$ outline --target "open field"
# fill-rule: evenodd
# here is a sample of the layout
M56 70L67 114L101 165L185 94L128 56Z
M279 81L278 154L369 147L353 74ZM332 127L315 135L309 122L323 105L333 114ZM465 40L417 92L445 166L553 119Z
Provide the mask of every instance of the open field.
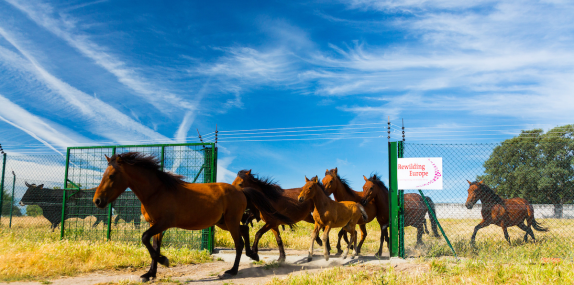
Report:
M452 254L443 238L437 239L425 234L423 238L425 246L415 247L417 229L410 227L405 228L406 252L417 269L416 274L411 270L400 271L393 267L365 265L345 266L306 274L301 272L279 279L265 281L274 284L382 284L437 284L460 283L495 284L540 284L557 283L551 280L559 277L564 284L572 282L574 242L569 230L574 228L574 220L539 219L540 223L549 228L549 232L535 232L538 243L522 242L523 232L515 227L509 229L512 245L505 241L500 227L492 225L479 231L475 247L469 246L469 240L478 219L440 219L441 223L462 261L456 263L450 258ZM4 226L0 230L0 281L33 280L48 280L64 276L74 276L102 270L113 276L128 268L143 273L149 264L149 255L139 241L129 243L117 241L106 242L101 234L105 227L101 224L94 230L90 225L96 219L91 217L83 221L81 229L92 238L100 238L92 241L72 240L59 241L59 227L53 234L49 229L49 223L42 217L15 217L11 231ZM179 246L164 248L164 253L177 268L213 261L207 253ZM306 251L309 247L312 224L301 222L292 230L288 227L281 233L286 249ZM368 235L362 251L363 259L373 255L378 248L380 233L379 223L373 222L367 225ZM216 248L232 248L233 244L228 232L216 229L215 244ZM278 253L275 238L269 231L261 239L259 248L267 248L273 255ZM132 225L120 222L116 229L124 231L139 240L140 233L147 227L144 223L139 230ZM334 254L338 229L333 229L330 236ZM255 223L250 233L251 242L256 231L262 227L264 223ZM252 266L279 266L268 261ZM315 245L315 256L322 254L322 248ZM229 264L220 264L218 268L226 268ZM385 243L384 255L389 255ZM245 255L242 260L251 262ZM190 272L196 269L186 267Z

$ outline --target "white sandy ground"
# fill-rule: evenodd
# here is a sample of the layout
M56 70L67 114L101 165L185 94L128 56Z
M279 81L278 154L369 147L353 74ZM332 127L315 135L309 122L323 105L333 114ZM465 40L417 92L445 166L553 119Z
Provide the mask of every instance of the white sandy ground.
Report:
M307 262L307 251L287 250L286 262L278 266L269 266L254 264L252 260L246 256L242 256L238 274L235 278L223 280L219 279L218 275L231 268L235 257L234 251L227 249L222 249L213 254L215 262L193 265L178 265L167 268L160 265L157 275L158 279L151 282L151 284L160 283L159 279L166 279L185 284L222 284L226 283L241 284L262 284L271 280L275 277L284 278L291 273L297 274L317 272L329 268L360 263L369 264L379 264L383 267L393 266L400 271L413 269L418 270L421 265L412 264L410 260L395 258L389 259L388 255L380 259L374 257L370 254L353 259L347 258L342 260L340 256L331 255L330 260L326 262L322 254L322 249L316 250L312 262ZM71 277L64 277L57 279L45 280L54 285L69 285L73 284L84 285L113 282L124 280L131 280L138 281L141 274L145 273L148 269L142 269L128 270L113 270L97 272ZM267 250L261 249L259 253L261 259L268 264L278 258L278 251L274 249ZM0 284L20 285L47 284L47 282L12 282Z

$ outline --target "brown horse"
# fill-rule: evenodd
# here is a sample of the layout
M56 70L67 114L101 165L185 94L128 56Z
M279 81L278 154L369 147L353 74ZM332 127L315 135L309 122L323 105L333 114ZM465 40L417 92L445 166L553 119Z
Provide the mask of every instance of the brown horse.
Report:
M175 227L190 230L200 230L216 225L230 232L236 247L236 256L234 266L221 277L227 277L237 274L239 262L244 245L246 245L246 254L258 261L258 256L249 250L249 233L246 225L241 226L240 222L246 208L255 208L269 215L275 215L278 219L282 219L287 223L291 223L289 219L277 213L263 195L253 189L240 189L232 185L224 183L188 183L182 180L181 176L162 171L159 161L154 157L135 152L130 152L122 154L115 155L110 158L106 157L108 164L101 181L94 194L93 201L97 207L104 208L113 201L129 187L141 202L141 210L145 219L152 226L142 234L142 242L149 251L152 261L149 271L140 277L144 282L156 277L157 263L169 267L169 260L159 253L164 230ZM153 247L149 241L153 236Z
M270 178L260 178L253 175L250 170L241 170L232 184L238 187L249 187L261 192L281 214L289 218L294 223L304 220L309 223L315 223L311 214L313 210L313 204L310 200L304 203L298 203L297 198L303 188L283 189ZM258 243L263 234L272 229L274 234L280 251L279 262L285 261L285 251L278 227L287 224L282 220L262 212L263 213L252 213L251 220L259 216L266 224L256 233L253 244L253 253L258 254ZM322 241L317 237L317 243L322 246Z
M319 182L317 176L310 180L305 177L306 183L298 198L299 202L302 203L309 200L313 201L315 208L313 212L313 217L315 221L314 229L312 233L311 246L309 252L308 261L312 261L314 240L318 235L321 228L324 228L323 238L324 242L324 257L328 261L330 253L327 247L327 240L331 228L342 227L351 234L351 239L343 255L343 260L347 255L352 242L354 245L353 259L357 254L357 236L355 228L360 219L369 220L365 210L359 203L348 201L337 202L330 199L325 192L323 185Z
M541 226L534 218L534 210L531 204L525 199L521 198L503 199L499 196L489 187L481 181L477 182L471 182L467 180L469 184L468 193L468 197L465 205L468 209L472 209L473 205L480 199L482 203L481 212L483 219L474 229L471 239L471 244L475 244L475 238L478 230L492 224L500 226L503 230L505 239L510 243L510 239L507 231L507 227L516 226L525 231L524 240L526 243L529 234L536 242L532 229L533 228L538 231L545 232L549 230ZM527 224L523 224L526 219Z
M342 178L338 175L338 168L329 170L326 170L325 176L322 180L327 195L333 194L336 202L344 201L361 202L370 220L360 219L358 223L361 231L361 238L358 245L357 252L360 253L361 248L367 235L366 224L370 222L376 217L381 229L380 246L378 251L375 256L380 257L382 253L382 248L385 241L390 248L388 232L389 216L389 210L388 189L384 186L380 189L385 191L378 191L366 200L364 196L365 192L357 192L351 189L346 179ZM341 237L347 233L342 228L339 233L337 246L338 254L342 253L341 244Z
M404 227L411 226L417 228L417 245L423 245L422 238L423 233L429 233L427 229L426 219L425 217L428 211L428 208L423 200L422 196L416 193L408 193L404 195ZM429 212L429 217L434 237L439 237L438 230L436 222L431 218ZM435 205L430 197L425 197L428 203L432 210L436 213L435 209Z

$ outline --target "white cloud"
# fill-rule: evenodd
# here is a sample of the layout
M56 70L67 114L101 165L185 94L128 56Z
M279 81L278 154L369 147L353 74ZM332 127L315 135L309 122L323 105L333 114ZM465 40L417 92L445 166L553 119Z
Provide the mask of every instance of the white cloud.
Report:
M50 96L46 103L53 106L64 104L71 108L64 108L67 116L71 116L84 122L89 131L98 136L110 139L115 142L121 141L125 142L152 139L166 141L171 140L142 125L108 104L75 88L51 74L40 64L28 49L21 44L22 40L0 27L0 35L10 43L22 56L0 46L0 60L9 65L11 69L26 78L27 82L41 85L42 92ZM36 132L25 127L28 131L32 131L43 140L50 141L55 134ZM24 121L28 120L23 112L17 113L19 119L14 121ZM63 146L68 145L61 141L59 144ZM35 100L42 99L35 96Z
M232 183L235 178L236 178L237 174L229 170L228 169L229 165L232 163L235 158L236 157L223 157L225 158L220 158L218 159L217 170L217 182L221 182Z
M57 12L49 5L36 0L31 3L26 3L16 0L7 0L7 2L23 12L32 20L45 29L62 39L85 56L91 59L97 64L115 76L119 82L135 92L133 93L142 98L164 113L171 113L176 109L197 110L197 102L190 102L184 99L180 96L155 83L141 75L126 63L113 54L106 48L96 43L85 33L79 30L75 24L79 21L62 12ZM51 15L58 15L57 19Z

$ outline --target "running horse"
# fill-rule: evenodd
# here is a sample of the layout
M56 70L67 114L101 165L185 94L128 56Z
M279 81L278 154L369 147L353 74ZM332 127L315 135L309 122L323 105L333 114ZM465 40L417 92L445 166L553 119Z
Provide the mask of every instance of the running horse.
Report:
M149 252L152 261L149 271L141 276L142 281L146 282L156 277L157 263L169 266L168 258L160 254L161 243L164 231L173 227L191 230L201 230L215 225L230 232L236 247L236 255L233 267L224 273L220 278L226 278L237 274L242 251L245 244L246 255L258 261L258 256L249 249L249 233L246 225L239 225L245 210L255 208L259 211L282 220L286 223L292 223L289 219L276 212L272 206L263 195L253 189L248 188L242 189L226 183L188 183L184 181L182 176L162 171L160 163L156 157L135 152L114 155L110 158L106 157L108 164L101 181L94 194L93 203L99 208L105 208L108 204L112 203L129 187L141 202L141 211L151 227L142 234L142 242ZM149 242L153 236L153 246Z
M287 217L294 223L301 221L305 221L309 223L315 223L312 215L313 207L312 201L308 201L303 203L298 203L297 198L303 188L283 189L270 178L263 178L257 177L251 173L251 170L240 170L232 184L240 188L247 187L260 191L281 214ZM279 226L287 224L284 221L266 213L251 212L247 222L260 217L266 224L255 234L252 251L256 254L258 253L258 244L260 239L267 231L272 230L275 236L279 248L280 254L278 262L284 262L286 257L284 246L279 231ZM322 241L317 237L316 241L321 247Z
M336 228L341 227L351 235L351 239L342 257L345 260L352 243L354 246L354 251L351 258L357 257L357 240L356 225L360 219L368 220L368 216L361 204L350 201L345 201L337 202L330 199L327 195L323 186L316 176L310 180L305 176L306 183L298 197L300 203L311 200L315 207L313 213L313 217L315 221L314 229L312 233L311 244L308 257L308 261L312 261L314 240L318 235L320 230L324 228L323 238L324 242L324 257L328 262L330 253L327 246L327 239L331 228Z
M469 184L467 200L465 206L470 210L479 199L482 203L482 207L481 212L483 219L474 229L470 244L474 245L476 235L479 229L489 226L491 223L501 227L505 238L510 245L510 239L507 230L508 227L516 226L526 232L524 236L524 241L527 242L529 234L535 242L536 240L532 228L541 232L545 232L549 230L541 226L534 218L534 210L532 206L526 199L520 198L503 199L499 196L489 187L481 181L475 182L471 182L467 180ZM527 224L523 224L526 219Z
M404 227L411 226L417 228L417 245L423 245L422 238L423 233L429 234L427 227L427 223L425 217L428 211L427 206L423 200L422 196L416 193L407 193L403 195L404 199ZM438 238L439 237L437 224L434 219L430 215L432 214L428 213L434 237ZM436 212L434 203L430 197L425 197L427 202L435 214Z
M360 219L358 223L361 231L361 238L358 244L357 252L360 253L361 248L367 235L366 224L370 222L376 217L381 229L380 246L378 252L374 255L379 258L382 253L382 248L385 241L387 241L387 244L390 248L388 233L389 217L389 207L388 190L383 184L380 189L384 191L378 191L367 199L364 192L357 192L350 188L347 180L338 175L338 168L326 170L325 176L322 180L327 195L333 194L336 202L344 201L361 202L369 218L368 220ZM347 235L345 230L341 229L338 235L338 239L337 246L338 254L342 254L341 243L341 238Z

